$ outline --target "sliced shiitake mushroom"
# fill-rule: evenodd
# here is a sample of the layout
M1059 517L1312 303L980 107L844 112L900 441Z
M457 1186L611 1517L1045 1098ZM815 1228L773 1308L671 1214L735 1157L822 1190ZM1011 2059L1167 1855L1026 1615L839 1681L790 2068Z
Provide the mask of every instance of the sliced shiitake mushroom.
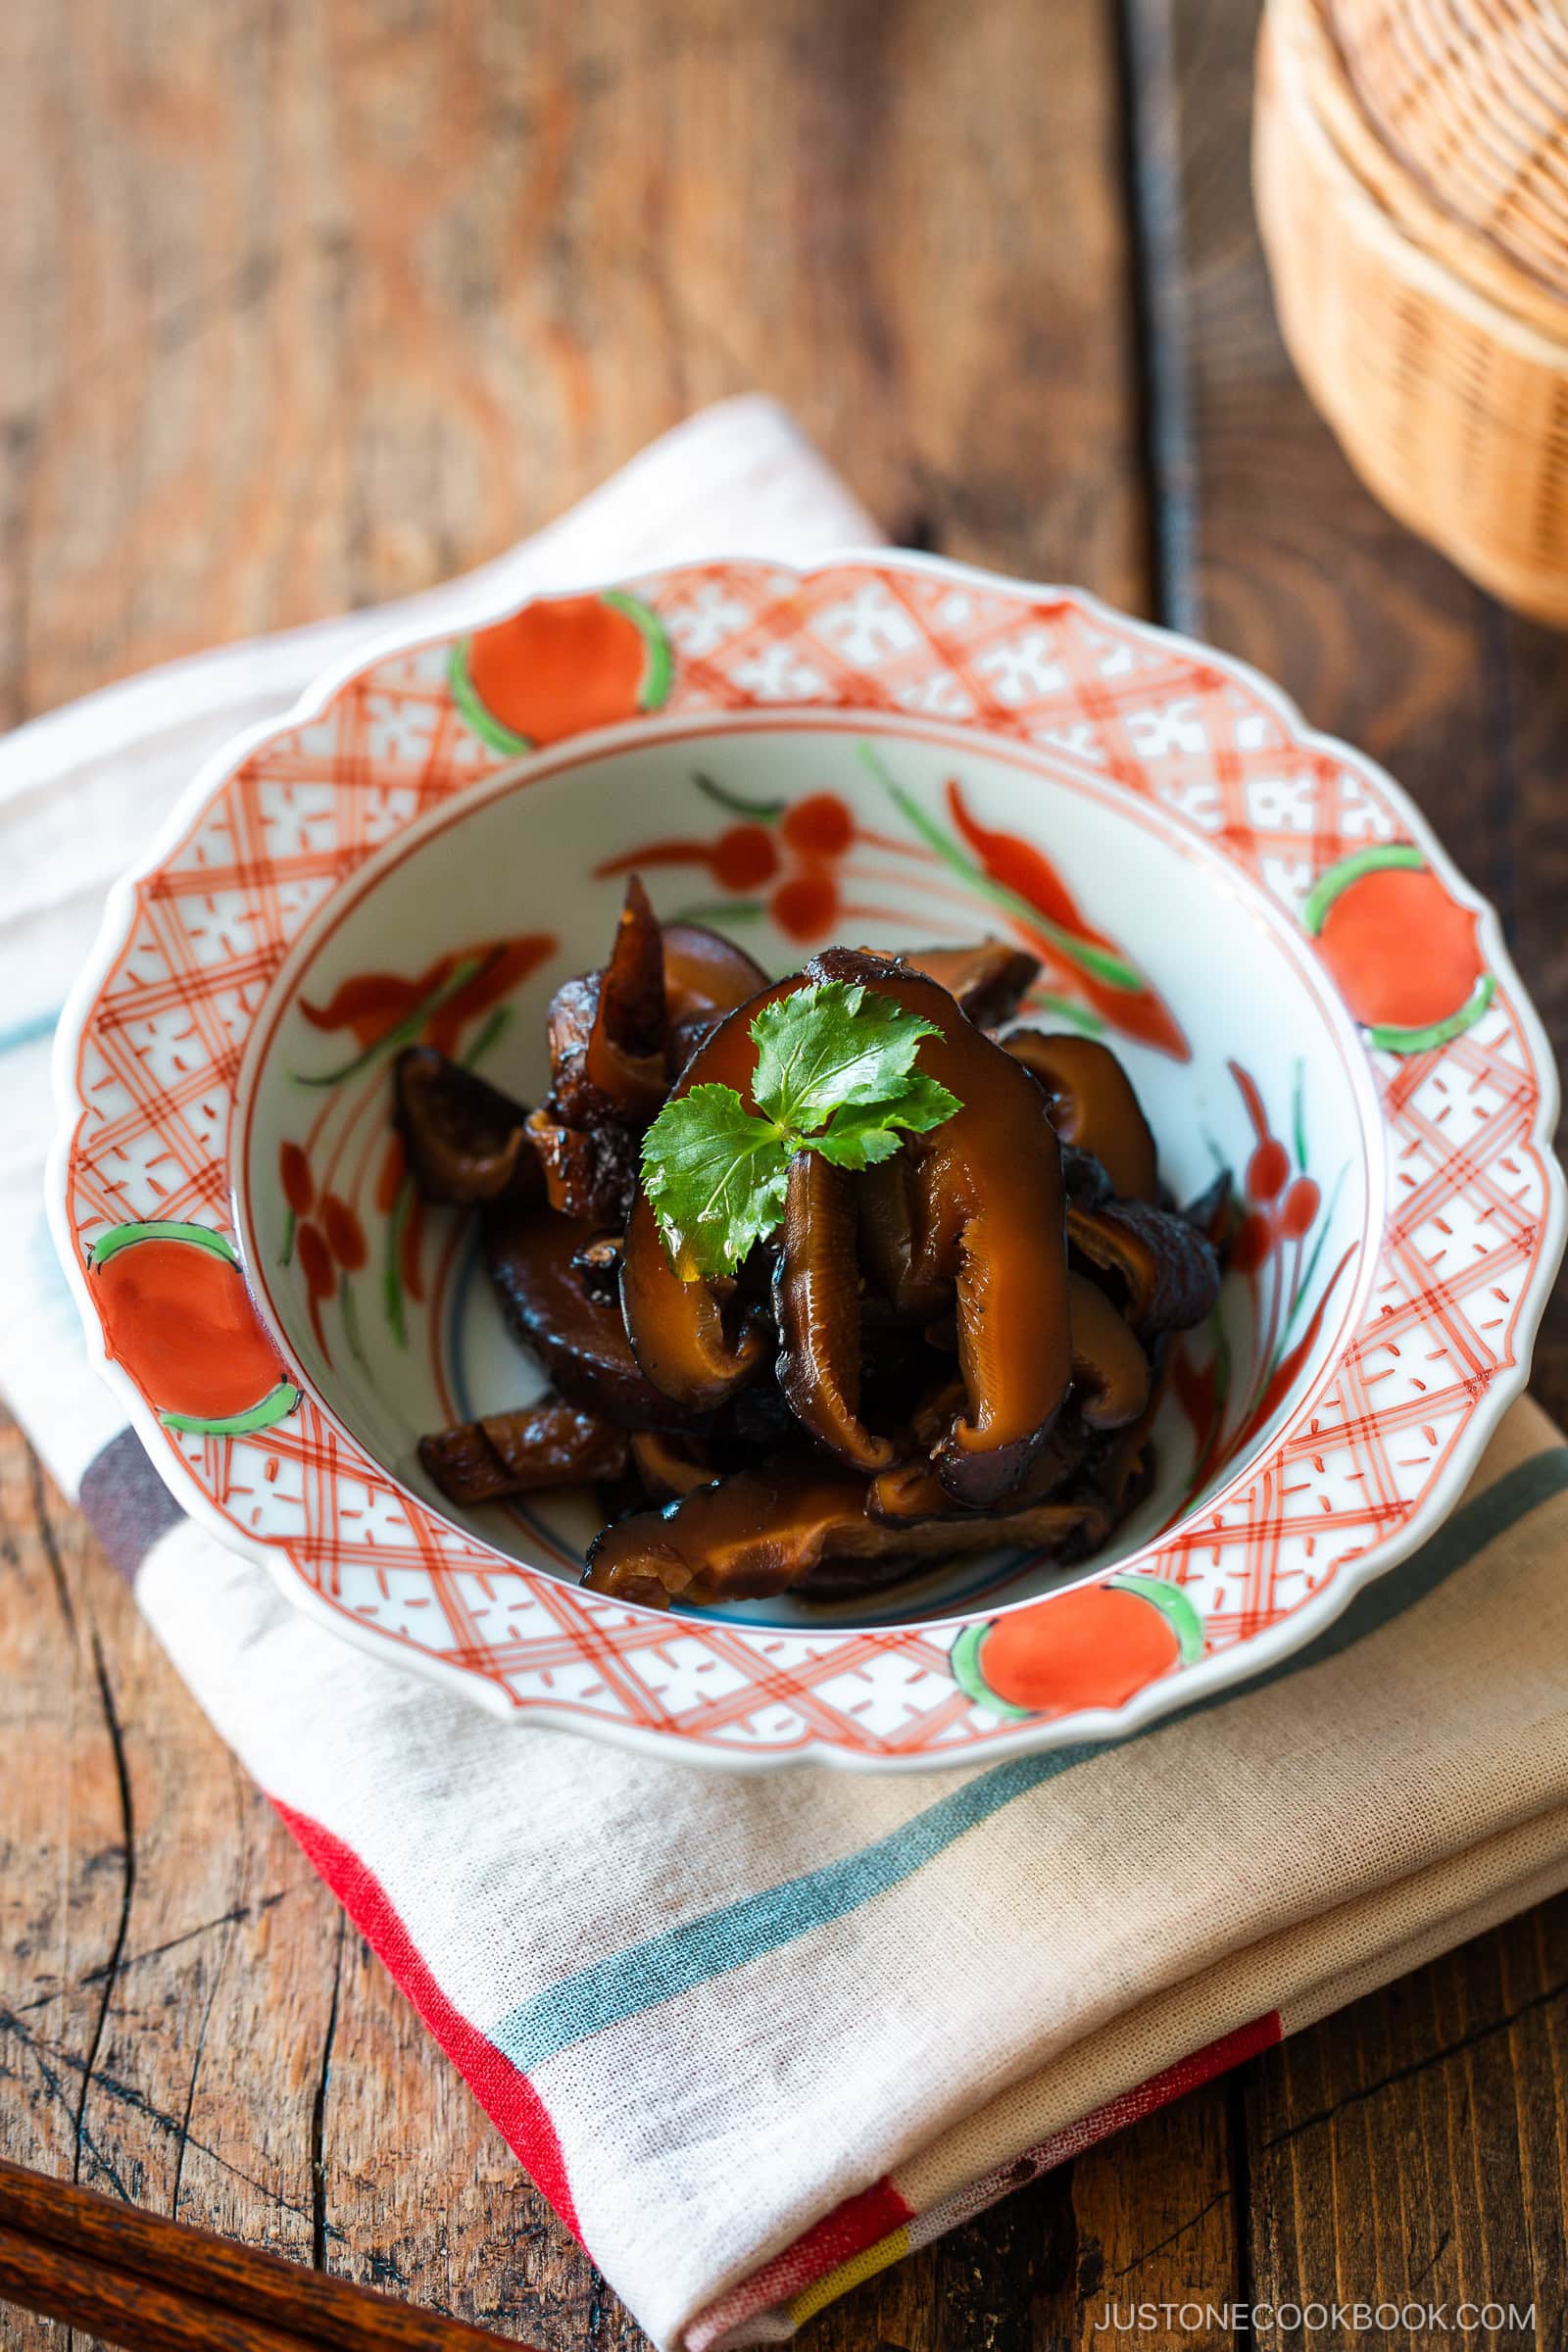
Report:
M672 1264L649 1199L640 1187L628 1220L620 1298L631 1348L647 1379L664 1395L692 1411L712 1410L759 1374L767 1355L764 1335L733 1280L702 1278L692 1267ZM761 1008L803 985L798 974L767 989L729 1012L693 1056L668 1095L675 1102L699 1084L719 1083L731 1086L754 1110L751 1085L757 1051L749 1027Z
M1000 1500L1022 1481L1059 1407L1070 1376L1060 1152L1038 1089L1022 1068L969 1022L946 991L906 966L855 951L833 950L728 1015L689 1064L674 1093L713 1081L733 1087L751 1108L756 1054L751 1027L761 1007L816 980L861 982L917 1012L936 1030L921 1047L921 1066L951 1090L962 1107L941 1126L905 1144L913 1167L921 1280L953 1282L957 1299L960 1358L969 1402L939 1449L940 1472L952 1492L977 1509ZM737 1335L724 1324L725 1288L671 1263L647 1198L638 1196L628 1228L621 1295L633 1350L652 1383L691 1408L711 1408L757 1373L761 1352L754 1332Z
M530 1112L525 1131L543 1179L545 1198L562 1215L594 1227L623 1227L637 1189L640 1146L637 1129L616 1118L604 1114L583 1127L566 1126L553 1119L546 1109Z
M698 1441L660 1433L636 1433L629 1440L631 1460L649 1499L662 1503L681 1496L712 1481L715 1468L707 1448Z
M1181 1212L1185 1220L1208 1238L1223 1271L1232 1217L1234 1187L1230 1170L1222 1168L1200 1195L1188 1203Z
M489 1415L422 1439L417 1449L423 1468L448 1499L466 1506L565 1485L620 1476L627 1464L627 1433L549 1393L522 1409Z
M919 1455L892 1466L871 1478L865 1506L870 1516L896 1525L930 1519L974 1518L943 1488L929 1459ZM1055 1499L1083 1466L1091 1450L1091 1435L1075 1417L1057 1422L1021 1490L1002 1507L1009 1514L1049 1499Z
M920 1067L955 1094L961 1108L929 1134L908 1137L904 1148L913 1165L918 1255L929 1275L951 1277L956 1286L959 1358L968 1410L956 1418L935 1456L942 1482L958 1499L978 1509L998 1503L1020 1486L1044 1444L1066 1393L1071 1373L1060 1152L1038 1088L1021 1066L970 1024L945 990L908 967L853 951L830 950L808 963L805 979L860 982L929 1020L937 1032L920 1047Z
M702 924L673 920L662 926L663 982L667 1016L671 1025L717 1017L767 988L769 976L752 956L730 940Z
M544 1199L544 1178L528 1143L524 1105L429 1046L416 1045L400 1052L393 1065L394 1116L416 1186L423 1198L432 1202L475 1207L506 1197L535 1202Z
M1102 1165L1117 1196L1152 1202L1157 1199L1157 1167L1155 1143L1128 1076L1114 1054L1099 1040L1075 1033L1019 1029L1001 1039L1004 1049L1028 1069L1045 1094L1052 1122L1064 1143L1092 1154Z
M551 1068L550 1111L554 1124L584 1130L608 1117L645 1125L664 1098L666 1018L662 933L640 879L629 880L610 956L603 968L563 983L552 998L547 1016Z
M591 1295L572 1261L592 1232L549 1209L517 1210L506 1206L486 1212L482 1228L486 1266L512 1329L568 1401L627 1429L677 1430L690 1426L691 1417L683 1406L648 1383L633 1357L618 1310Z
M947 990L969 1019L982 1028L994 1028L1012 1018L1042 969L1039 958L1000 939L989 936L971 944L906 950L899 959Z
M782 1247L774 1278L774 1298L780 1345L776 1367L777 1380L793 1412L808 1431L842 1459L866 1472L881 1469L895 1457L891 1440L870 1434L860 1419L861 1329L854 1175L811 1152L801 1152L792 1160L788 1177Z
M967 1551L1021 1544L1065 1549L1088 1548L1108 1526L1108 1511L1099 1497L1039 1503L986 1517L973 1515L890 1525L872 1520L865 1508L867 1480L844 1464L791 1454L698 1489L664 1510L638 1513L603 1531L592 1545L584 1581L591 1589L625 1601L665 1608L673 1598L700 1604L768 1596L807 1583L823 1566L849 1561L907 1567Z
M1206 1235L1185 1217L1135 1200L1113 1200L1089 1209L1069 1202L1066 1225L1071 1245L1093 1266L1110 1276L1122 1292L1127 1322L1146 1340L1159 1333L1190 1328L1203 1320L1219 1296L1220 1271L1215 1250Z
M1152 1376L1149 1356L1128 1324L1105 1294L1081 1274L1071 1273L1068 1280L1075 1407L1086 1427L1097 1432L1118 1429L1138 1419L1148 1402Z
M666 1025L663 944L661 928L639 876L630 877L610 958L603 970L596 1013L585 1055L586 1079L622 1114L634 1120L650 1120L663 1101L667 1080L664 1063Z
M856 1182L859 1260L876 1295L899 1320L922 1327L948 1312L955 1302L953 1276L933 1271L923 1259L915 1223L917 1209L914 1162L906 1152L866 1169Z

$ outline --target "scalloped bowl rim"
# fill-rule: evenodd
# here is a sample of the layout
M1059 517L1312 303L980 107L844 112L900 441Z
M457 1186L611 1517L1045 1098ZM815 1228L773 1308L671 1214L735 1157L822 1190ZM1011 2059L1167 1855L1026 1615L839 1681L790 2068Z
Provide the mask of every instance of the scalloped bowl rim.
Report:
M165 1442L159 1418L123 1368L109 1356L69 1218L68 1174L82 1106L76 1084L76 1058L98 993L136 922L138 886L157 872L220 787L264 745L320 716L355 678L390 660L498 621L555 593L547 585L502 596L487 582L453 603L439 626L406 624L366 640L320 672L286 710L239 732L208 756L160 825L143 858L111 886L97 935L62 1011L53 1042L52 1078L56 1127L46 1165L45 1201L52 1238L82 1320L89 1361L122 1402L158 1472L182 1509L228 1550L268 1570L291 1606L389 1669L413 1672L503 1721L599 1739L630 1751L723 1772L764 1772L810 1766L874 1773L983 1770L1013 1758L1087 1743L1118 1743L1253 1679L1315 1642L1364 1589L1417 1551L1450 1514L1507 1408L1528 1387L1533 1348L1568 1240L1568 1184L1552 1142L1562 1100L1551 1044L1508 952L1497 911L1457 867L1409 794L1370 754L1308 723L1293 698L1251 662L1178 630L1128 614L1086 588L1028 579L916 551L851 544L805 563L730 546L669 565L638 564L636 577L748 564L803 578L853 566L887 567L1090 612L1113 630L1171 648L1234 678L1274 711L1291 741L1366 772L1388 796L1450 895L1475 913L1489 965L1503 979L1540 1078L1540 1106L1531 1139L1545 1183L1542 1248L1518 1305L1513 1361L1495 1371L1432 1484L1400 1527L1343 1563L1332 1578L1273 1625L1148 1685L1121 1705L1034 1718L971 1750L893 1753L857 1751L817 1738L786 1749L723 1748L535 1700L521 1708L493 1684L436 1655L407 1649L393 1666L384 1635L344 1617L296 1573L280 1545L247 1536L213 1506ZM572 737L579 752L634 741L647 725L642 718ZM590 597L623 585L626 573L610 572L569 592Z

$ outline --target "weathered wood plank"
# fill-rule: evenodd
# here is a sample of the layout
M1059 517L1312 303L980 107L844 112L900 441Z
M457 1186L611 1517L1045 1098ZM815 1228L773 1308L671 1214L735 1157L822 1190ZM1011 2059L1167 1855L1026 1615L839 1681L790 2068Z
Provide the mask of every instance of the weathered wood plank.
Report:
M1173 168L1183 198L1184 292L1155 314L1185 397L1182 437L1168 457L1191 529L1173 583L1184 620L1280 678L1316 723L1365 744L1410 788L1466 872L1494 898L1560 1053L1568 1038L1568 963L1554 907L1563 879L1559 782L1568 736L1568 668L1559 639L1509 618L1383 513L1357 484L1296 381L1277 334L1249 202L1247 149L1255 10L1224 0L1133 0L1145 42L1172 60L1179 125ZM1363 2001L1249 2068L1245 2089L1250 2272L1259 2300L1535 2299L1543 2342L1561 2332L1562 2159L1558 2046L1564 2030L1563 1905L1557 1902ZM1538 1359L1538 1392L1560 1412L1568 1398L1568 1300L1557 1298ZM1313 2344L1350 2341L1343 2326L1311 2336Z
M321 1957L333 1949L339 1915L264 1800L249 1787L173 1674L77 1514L65 1509L8 1421L0 1441L0 1509L7 1600L0 1612L0 1995L1 2148L13 2158L310 2262L319 2198L313 2175L311 2129L331 1983Z
M1564 2237L1565 2176L1560 2106L1568 2014L1568 1901L1560 1898L1446 1957L1289 2043L1255 2075L1249 2100L1256 2183L1259 2271L1293 2294L1397 2304L1446 2304L1453 2325L1460 2302L1535 2308L1533 2325L1500 2324L1497 2341L1559 2341L1568 2312ZM1431 2329L1401 2326L1390 2331L1390 2342L1420 2342Z
M74 1533L63 1553L39 1531L37 1471L13 1422L0 1418L0 2144L6 2154L66 2179L78 2174L83 2054L91 2047L102 2007L102 1976L114 1953L126 1857L113 1750L74 1586L81 1540ZM18 2352L56 2341L49 2324L15 2314Z

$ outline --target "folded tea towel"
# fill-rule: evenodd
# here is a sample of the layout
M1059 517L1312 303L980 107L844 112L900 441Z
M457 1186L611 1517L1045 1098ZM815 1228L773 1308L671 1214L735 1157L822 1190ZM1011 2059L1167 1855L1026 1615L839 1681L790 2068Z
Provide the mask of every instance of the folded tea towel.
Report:
M318 668L398 620L461 621L478 594L562 585L723 544L798 556L872 535L868 522L775 408L746 400L683 425L556 527L469 580L400 607L173 666L34 723L0 746L0 1002L21 1024L0 1042L8 1118L0 1131L0 1384L63 1484L82 1497L178 1668L562 2215L657 2339L697 2352L783 2336L836 2293L1122 2124L1568 1881L1568 1446L1528 1401L1511 1410L1464 1501L1427 1548L1363 1593L1317 1644L1243 1690L1135 1738L947 1776L731 1775L630 1756L561 1732L520 1731L336 1641L179 1515L92 1373L41 1219L50 998L82 956L103 882L137 852L173 791L224 733L283 708Z

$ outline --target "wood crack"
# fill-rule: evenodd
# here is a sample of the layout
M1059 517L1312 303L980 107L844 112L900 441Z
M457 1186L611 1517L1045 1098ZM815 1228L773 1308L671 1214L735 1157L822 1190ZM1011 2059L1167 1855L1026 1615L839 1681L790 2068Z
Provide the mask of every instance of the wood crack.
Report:
M49 2093L74 2119L79 2108L56 2069L61 2069L142 2117L155 2131L178 2136L180 2119L157 2106L138 2089L97 2067L89 2074L84 2059L35 2035L15 2011L0 2007L0 2036L10 2036L27 2054ZM262 2180L229 2162L215 2146L187 2134L187 2144L278 2210L309 2219L309 2209L284 2197ZM126 2202L132 2201L129 2190L116 2178L107 2159L99 2151L89 2132L84 2133L84 2144L95 2161L94 2179L110 2178ZM18 2072L0 2060L0 2078L21 2082ZM341 2232L327 2226L328 2238L341 2237Z
M1124 2278L1177 2242L1222 2205L1233 2202L1233 2189L1228 2186L1219 2190L1163 2236L1139 2250L1128 2262L1117 2267L1109 2276L1113 2279Z
M1568 1994L1568 1977L1541 1990L1514 2008L1403 2066L1389 2070L1368 2083L1354 2087L1335 2101L1293 2123L1260 2143L1266 2153L1332 2120L1343 2113L1379 2095L1382 2091L1426 2075L1506 2032L1527 2017L1553 2004Z
M126 1940L136 1874L134 1812L122 1733L96 1628L91 1641L94 1674L110 1740L122 1815L122 1875L120 1911L82 2075L75 2121L73 2178L81 2180L83 2152L91 2149L85 2131L86 2106L109 2015L116 1977ZM128 2193L111 2171L109 2175L122 2197ZM91 2177L98 2178L99 2166Z
M325 2149L325 2108L330 2077L331 2057L337 2023L346 1934L346 1916L339 1914L329 2008L312 2112L311 2142L311 2173L313 2203L313 2260L316 2268L325 2270L329 2231L326 2216Z
M252 1906L243 1904L201 1923L161 1943L123 1956L112 1972L122 1979L133 1969L156 1960L215 1931L256 1919L284 1900L295 1888L285 1888L265 1897ZM70 1986L63 1984L17 2006L16 2015L29 2015L64 1999L70 1990L86 1990L102 1983L112 1973L109 1961L84 1971Z
M1197 480L1187 382L1187 332L1176 72L1164 0L1116 0L1113 17L1120 90L1121 171L1128 255L1128 304L1137 442L1145 492L1142 504L1149 604L1154 617L1169 626L1195 632L1201 620L1197 565Z

